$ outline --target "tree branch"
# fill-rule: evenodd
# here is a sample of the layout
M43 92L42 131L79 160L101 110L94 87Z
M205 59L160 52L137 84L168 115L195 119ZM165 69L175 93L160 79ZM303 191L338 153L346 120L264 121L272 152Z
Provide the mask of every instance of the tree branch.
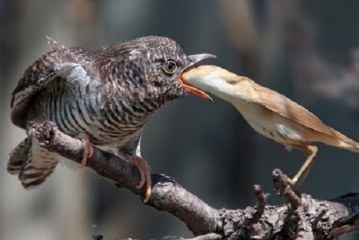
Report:
M314 199L309 195L295 193L287 183L287 177L277 168L273 173L273 179L276 190L290 203L282 206L266 205L265 194L257 184L254 191L258 201L257 206L234 210L213 208L175 182L173 178L160 174L151 174L152 182L152 196L147 205L163 211L167 211L183 221L196 237L195 239L216 239L220 238L243 239L330 239L355 230L359 228L359 194L351 193L329 201L322 201ZM137 168L129 164L125 160L104 151L95 148L94 153L87 163L87 167L91 168L99 175L109 180L118 186L129 190L143 198L145 189L137 189L140 175ZM81 163L83 151L82 141L71 137L60 131L53 122L33 123L27 133L43 147L75 162Z

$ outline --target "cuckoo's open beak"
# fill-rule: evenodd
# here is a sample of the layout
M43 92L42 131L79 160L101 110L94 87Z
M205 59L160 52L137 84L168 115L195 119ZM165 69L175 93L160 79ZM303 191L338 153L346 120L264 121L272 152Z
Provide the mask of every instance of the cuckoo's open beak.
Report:
M212 98L207 94L203 91L192 86L188 85L184 82L182 78L182 74L196 65L196 63L197 63L205 59L212 58L216 58L216 56L212 54L202 53L204 54L201 54L191 55L187 57L190 59L190 64L189 64L184 68L180 74L178 79L180 86L187 90L190 93L198 96L203 98L207 100L211 100L212 102Z

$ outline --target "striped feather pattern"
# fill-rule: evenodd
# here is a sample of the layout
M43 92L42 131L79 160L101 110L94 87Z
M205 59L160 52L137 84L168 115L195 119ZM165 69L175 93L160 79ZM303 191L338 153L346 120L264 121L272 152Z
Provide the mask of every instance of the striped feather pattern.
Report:
M49 120L55 122L62 131L77 138L80 133L85 133L89 135L91 143L101 146L114 144L116 146L123 146L130 142L135 141L141 136L143 125L147 122L149 111L154 111L158 105L148 105L139 103L132 103L123 99L118 96L113 96L111 101L103 101L102 91L98 86L81 87L70 85L58 78L47 86L47 90L39 93L36 98L37 104L32 105L30 111L33 116L33 121L38 121Z
M27 156L26 162L22 170L19 175L19 179L21 182L24 188L29 189L33 188L39 185L44 182L49 175L53 172L55 168L58 163L58 159L56 154L49 152L45 149L35 145L33 145Z

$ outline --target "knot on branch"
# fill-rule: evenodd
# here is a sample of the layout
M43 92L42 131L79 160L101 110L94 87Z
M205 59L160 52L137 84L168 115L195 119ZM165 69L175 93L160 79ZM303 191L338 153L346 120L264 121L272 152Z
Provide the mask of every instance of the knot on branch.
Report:
M53 150L52 147L54 146L53 142L54 136L56 132L58 129L57 125L53 122L49 121L44 122L43 124L39 123L31 122L30 121L27 133L31 138L37 141L39 145L49 150Z

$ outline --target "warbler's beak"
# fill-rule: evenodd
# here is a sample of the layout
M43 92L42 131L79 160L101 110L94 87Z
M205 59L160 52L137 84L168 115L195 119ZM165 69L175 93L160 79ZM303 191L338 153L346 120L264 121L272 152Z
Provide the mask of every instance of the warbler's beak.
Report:
M204 54L201 54L191 55L187 57L190 59L190 63L183 69L178 78L180 86L184 88L190 93L201 97L205 99L213 101L211 97L203 91L192 86L185 84L182 78L182 74L193 67L197 63L205 59L212 58L216 58L216 56L212 54L202 53Z

